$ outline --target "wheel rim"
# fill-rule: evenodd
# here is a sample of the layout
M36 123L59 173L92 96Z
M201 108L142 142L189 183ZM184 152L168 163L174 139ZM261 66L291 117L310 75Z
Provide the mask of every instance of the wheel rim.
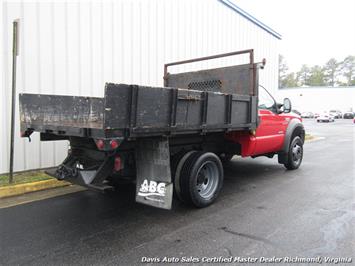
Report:
M300 143L295 143L292 148L292 157L295 164L299 164L301 162L302 158L302 146L298 144Z
M196 189L198 193L202 198L206 199L210 199L214 194L217 189L219 181L220 174L218 170L218 168L215 162L211 161L207 161L201 165L197 173Z

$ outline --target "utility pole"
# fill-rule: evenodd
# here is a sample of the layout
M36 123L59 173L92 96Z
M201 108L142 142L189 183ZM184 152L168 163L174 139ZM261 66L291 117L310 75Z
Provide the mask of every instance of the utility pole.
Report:
M11 123L10 144L10 160L9 179L9 183L13 183L13 174L14 152L14 141L15 123L15 119L16 97L16 71L17 67L18 45L18 26L19 22L20 21L17 20L13 21L13 39L12 60L12 91L11 112Z

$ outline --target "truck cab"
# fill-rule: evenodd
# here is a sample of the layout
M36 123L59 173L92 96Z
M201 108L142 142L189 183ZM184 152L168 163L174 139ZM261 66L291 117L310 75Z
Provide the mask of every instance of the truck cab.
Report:
M277 154L280 158L280 162L284 163L287 169L295 169L299 167L302 160L303 144L305 135L301 117L295 113L291 113L291 103L289 99L284 99L284 103L282 105L277 103L270 93L262 86L259 90L259 100L258 109L260 123L255 133L256 143L256 147L252 156L263 154L269 154L267 155ZM287 144L293 145L291 153L286 156L284 152L287 152ZM291 138L294 143L290 143ZM299 139L295 140L296 135ZM284 157L290 157L291 160Z
M279 163L284 165L287 169L292 170L296 169L301 165L303 154L303 145L305 136L305 132L301 117L295 113L291 113L292 107L289 99L285 98L283 104L277 103L273 96L269 93L267 89L260 85L258 99L258 126L255 131L240 133L242 132L232 132L226 135L228 140L241 144L241 150L240 155L243 157L253 157L266 156L270 158L277 154Z

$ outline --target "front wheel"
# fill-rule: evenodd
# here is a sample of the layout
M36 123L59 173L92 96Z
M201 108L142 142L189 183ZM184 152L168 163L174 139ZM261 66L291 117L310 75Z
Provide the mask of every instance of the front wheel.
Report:
M299 168L302 162L303 156L303 143L302 139L298 136L297 136L295 137L294 137L290 145L288 153L288 157L287 161L284 165L287 169L292 170Z
M179 175L179 186L178 195L181 200L187 204L191 204L199 208L205 207L213 203L220 193L223 183L223 169L221 161L218 156L213 153L207 152L196 152L191 154L183 163L182 167L178 167L179 171L176 175Z

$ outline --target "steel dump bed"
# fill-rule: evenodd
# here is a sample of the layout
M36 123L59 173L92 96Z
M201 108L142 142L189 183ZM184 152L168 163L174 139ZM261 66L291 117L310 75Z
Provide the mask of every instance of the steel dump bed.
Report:
M209 132L256 129L257 125L257 92L258 84L257 79L258 65L252 62L249 64L177 74L170 74L165 71L164 83L165 87L152 87L133 85L106 83L104 98L51 95L20 94L20 108L21 132L31 133L35 131L63 136L104 137L136 137L198 133L204 134ZM169 65L182 63L178 62Z

